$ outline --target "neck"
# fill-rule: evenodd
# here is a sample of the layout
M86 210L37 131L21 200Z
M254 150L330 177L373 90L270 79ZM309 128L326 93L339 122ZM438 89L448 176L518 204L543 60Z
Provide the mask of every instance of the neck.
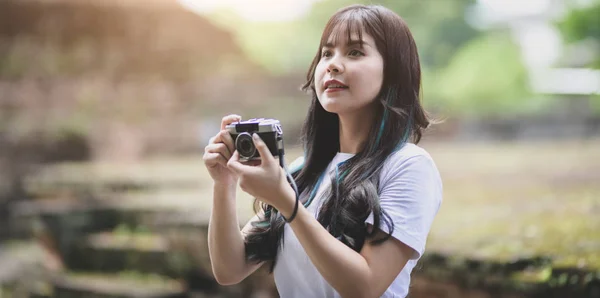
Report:
M339 122L340 152L355 154L362 150L364 144L368 137L373 119L375 113L367 113L362 112L351 114L339 114Z

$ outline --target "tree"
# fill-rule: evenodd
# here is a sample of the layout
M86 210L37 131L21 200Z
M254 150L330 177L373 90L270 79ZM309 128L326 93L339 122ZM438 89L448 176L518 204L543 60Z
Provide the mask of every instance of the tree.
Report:
M595 3L586 7L573 9L557 24L566 42L571 43L579 42L585 40L590 40L595 43L597 47L600 47L600 1L595 1ZM597 53L596 57L592 61L589 66L596 69L600 69L600 53Z
M527 85L527 71L522 63L519 49L506 32L491 32L471 41L458 51L446 69L436 76L428 77L435 88L428 87L425 96L433 98L447 113L464 115L475 114L505 114L525 111L529 109L535 109L537 102L530 96Z

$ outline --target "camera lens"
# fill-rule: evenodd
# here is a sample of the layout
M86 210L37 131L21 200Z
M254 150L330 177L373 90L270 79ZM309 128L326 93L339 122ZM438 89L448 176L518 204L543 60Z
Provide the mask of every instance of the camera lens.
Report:
M256 149L253 142L251 135L249 133L243 132L245 133L240 133L236 139L235 145L236 149L239 153L240 157L248 159L254 156Z
M243 140L240 144L241 150L245 152L248 152L252 150L252 144L247 140Z

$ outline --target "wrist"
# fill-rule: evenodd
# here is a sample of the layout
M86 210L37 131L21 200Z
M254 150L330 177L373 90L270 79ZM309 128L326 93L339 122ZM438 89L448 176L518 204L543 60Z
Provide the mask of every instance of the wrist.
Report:
M213 191L216 193L222 193L226 194L231 193L235 194L237 186L237 183L233 182L221 182L215 181L213 185Z
M286 220L293 220L294 215L295 211L294 210L300 206L296 207L297 200L296 195L294 191L291 187L288 187L284 193L284 197L285 199L283 200L281 208L277 208L282 215L283 215ZM300 205L299 203L298 201L298 205Z

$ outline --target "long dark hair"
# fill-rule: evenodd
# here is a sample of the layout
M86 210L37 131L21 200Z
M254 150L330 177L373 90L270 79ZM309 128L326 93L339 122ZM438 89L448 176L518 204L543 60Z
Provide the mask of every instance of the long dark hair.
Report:
M302 140L305 156L303 168L293 174L300 193L310 193L321 175L339 150L339 118L337 114L325 111L316 95L314 81L315 69L321 58L321 50L332 34L345 32L349 41L353 32L362 40L363 31L372 36L384 63L384 73L382 87L376 99L376 116L371 126L368 139L358 153L339 166L339 175L333 175L330 189L324 194L325 200L318 212L317 219L332 235L356 251L360 251L366 239L373 237L382 224L387 225L389 234L379 239L372 239L377 244L388 239L394 228L391 218L380 207L378 194L379 174L386 158L410 139L416 144L420 141L423 129L429 127L429 119L420 102L421 86L421 70L416 44L406 23L394 12L382 6L351 5L336 12L329 20L322 34L318 50L307 73L307 80L302 89L310 93L312 100L302 131ZM247 236L245 242L246 257L249 262L272 261L271 271L283 238L284 220L276 211L264 204L260 203L262 221L256 224ZM364 222L372 211L374 218L374 229L368 230Z

